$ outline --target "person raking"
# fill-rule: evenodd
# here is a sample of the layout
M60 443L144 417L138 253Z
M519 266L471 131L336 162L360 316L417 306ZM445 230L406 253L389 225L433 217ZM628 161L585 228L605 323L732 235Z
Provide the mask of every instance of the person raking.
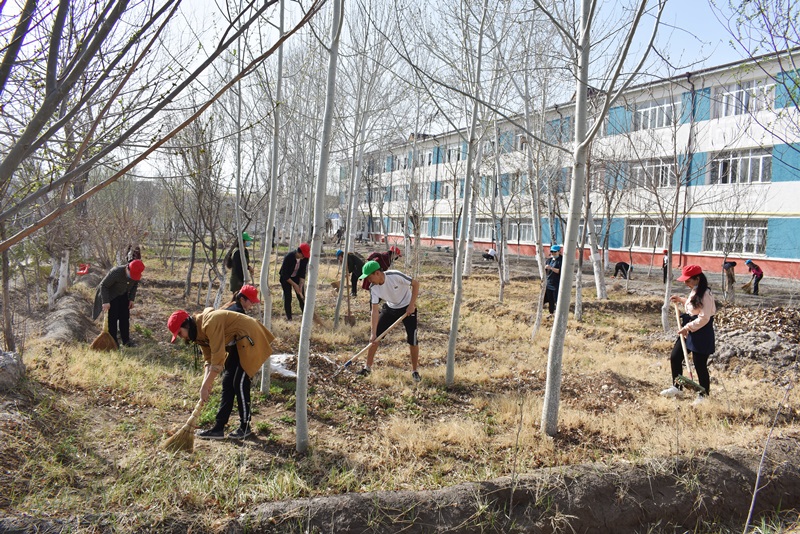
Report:
M402 318L406 330L407 340L409 347L413 381L418 383L421 379L418 371L419 349L417 334L418 316L416 303L419 292L419 282L399 271L394 270L382 271L377 261L368 261L364 266L360 278L369 281L370 285L371 305L371 327L370 346L368 350L366 364L359 374L367 377L371 372L374 360L379 344L378 337L397 321ZM383 307L379 306L383 300Z
M676 280L684 282L690 290L688 297L682 297L674 295L669 298L671 302L683 304L686 312L681 315L681 327L678 331L678 336L685 337L686 349L691 352L698 378L698 382L705 390L705 394L700 393L695 403L701 403L710 392L710 378L708 368L708 359L715 351L715 337L713 325L716 309L713 295L709 287L707 278L699 265L688 265L683 267L681 276ZM661 395L669 397L682 396L682 389L679 385L675 385L675 380L682 372L684 357L681 340L677 337L670 356L673 385L662 391Z

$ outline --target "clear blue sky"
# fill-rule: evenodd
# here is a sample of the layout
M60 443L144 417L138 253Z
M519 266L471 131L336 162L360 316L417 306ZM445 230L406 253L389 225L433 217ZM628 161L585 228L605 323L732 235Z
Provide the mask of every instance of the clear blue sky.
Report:
M740 50L735 50L730 46L731 36L723 24L726 22L725 17L730 17L726 0L719 0L716 8L712 8L708 0L667 0L664 14L662 20L665 24L662 28L658 41L660 45L668 50L671 60L683 66L694 65L684 70L695 70L736 61L744 58Z

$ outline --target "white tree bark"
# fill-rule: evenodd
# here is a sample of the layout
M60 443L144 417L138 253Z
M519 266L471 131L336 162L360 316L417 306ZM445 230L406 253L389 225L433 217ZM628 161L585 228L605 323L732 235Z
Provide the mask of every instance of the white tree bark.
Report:
M281 108L283 104L282 87L283 55L283 46L281 45L277 52L277 74L275 99L273 113L273 133L271 153L270 182L270 192L264 241L262 263L259 281L263 300L262 305L263 309L262 322L270 330L271 324L273 300L269 284L269 268L273 242L273 229L275 225L277 202L278 174L279 167L278 158L281 132L280 128ZM269 392L271 379L270 359L268 358L261 367L260 391L265 394ZM284 31L284 0L280 0L279 15L279 35L282 36Z
M458 335L461 302L463 297L463 282L462 278L465 259L467 252L467 241L466 237L468 221L466 217L462 217L459 236L458 255L456 260L455 291L451 316L451 322L446 363L446 383L448 387L454 385L455 352ZM471 203L472 191L471 179L473 160L475 152L475 142L477 126L478 103L477 98L473 100L466 168L463 205L468 207ZM483 31L486 21L488 9L488 0L484 0L483 9L480 26L480 33L478 38L477 55L476 80L480 80L481 61L483 38Z
M308 448L308 431L307 408L308 380L310 343L319 274L319 263L322 247L325 217L324 204L331 145L339 42L342 23L342 14L343 0L334 0L326 91L326 97L318 172L315 191L314 222L314 230L311 242L311 256L308 267L308 286L301 327L298 357L296 396L296 451L303 454Z

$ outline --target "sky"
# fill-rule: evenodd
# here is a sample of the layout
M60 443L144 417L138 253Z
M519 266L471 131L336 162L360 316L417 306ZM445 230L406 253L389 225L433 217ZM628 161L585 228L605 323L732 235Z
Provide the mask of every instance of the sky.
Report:
M664 24L660 31L659 43L670 51L670 59L682 65L693 65L688 70L697 70L733 62L744 58L740 50L735 50L730 44L731 36L723 24L727 22L724 17L729 17L730 12L727 8L727 0L719 0L717 8L713 8L707 0L667 0L662 20Z

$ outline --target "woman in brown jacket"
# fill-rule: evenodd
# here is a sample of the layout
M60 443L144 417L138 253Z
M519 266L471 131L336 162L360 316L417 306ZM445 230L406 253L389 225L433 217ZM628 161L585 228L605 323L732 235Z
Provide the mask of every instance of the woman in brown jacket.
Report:
M168 328L173 335L172 343L179 337L189 342L195 342L203 351L205 372L200 391L200 400L205 403L210 395L214 380L225 369L225 362L228 355L227 347L235 345L239 356L239 364L251 380L272 353L271 345L274 335L263 325L251 317L231 311L207 308L202 312L191 317L185 310L178 310L171 315L168 321ZM201 437L219 439L224 438L224 429L214 429L215 434ZM232 437L244 438L250 428L240 428L241 436L233 432Z

